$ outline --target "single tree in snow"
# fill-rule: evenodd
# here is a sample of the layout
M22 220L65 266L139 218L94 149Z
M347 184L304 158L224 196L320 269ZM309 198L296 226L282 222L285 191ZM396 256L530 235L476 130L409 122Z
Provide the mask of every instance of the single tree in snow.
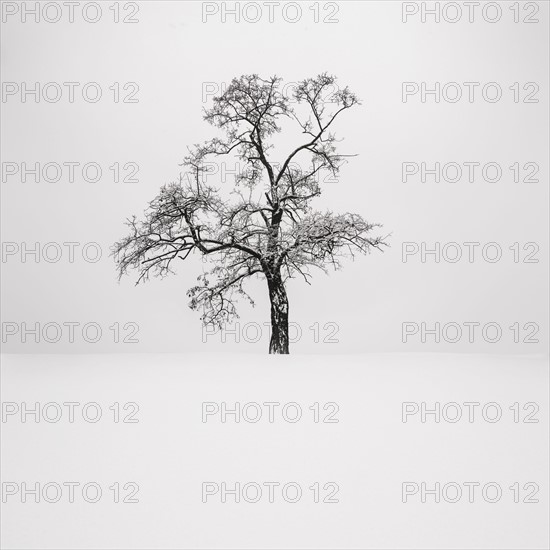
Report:
M311 268L339 268L341 258L385 245L383 237L371 235L372 230L380 225L366 222L360 214L323 212L312 210L312 201L321 194L320 173L337 175L346 157L337 152L337 140L333 131L336 119L360 102L348 88L338 89L332 76L324 74L303 81L294 87L291 97L284 95L279 77L264 79L256 75L245 75L235 79L204 113L204 119L221 130L221 136L191 148L183 163L186 168L185 177L162 187L159 194L149 205L142 220L126 220L131 232L112 247L120 277L132 268L139 272L137 283L147 280L151 274L163 276L173 271L173 260L186 258L192 253L202 254L211 268L199 276L197 285L188 290L191 309L201 310L203 323L221 327L237 315L235 301L240 296L252 301L243 285L249 277L265 277L271 306L271 333L269 353L289 354L289 303L285 286L289 278L300 276L309 284ZM227 196L208 182L213 163L233 157L245 167L235 178L235 186ZM282 126L296 125L302 137L278 163L272 158L273 142Z

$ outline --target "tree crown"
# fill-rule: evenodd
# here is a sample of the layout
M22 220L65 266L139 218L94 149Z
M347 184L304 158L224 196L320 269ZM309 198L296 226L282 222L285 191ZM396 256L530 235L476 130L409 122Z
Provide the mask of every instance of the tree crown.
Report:
M142 220L126 220L131 233L112 247L120 277L132 268L139 272L137 283L148 279L151 274L164 276L172 272L172 263L177 258L185 260L192 252L197 252L213 260L213 268L198 277L198 284L188 291L191 309L201 309L203 322L220 326L236 315L235 298L242 295L254 303L242 285L247 278L258 275L283 282L297 274L309 283L311 268L339 267L342 257L370 251L385 244L384 237L371 237L371 231L380 225L368 223L358 214L314 211L310 202L321 194L319 175L329 172L336 177L347 156L337 152L337 140L332 128L340 114L358 104L358 98L347 88L337 89L335 76L322 75L304 80L294 87L290 97L283 93L279 77L264 79L255 74L234 78L224 93L214 99L212 107L204 111L204 119L221 130L222 135L190 148L183 162L185 173L176 181L163 186L159 194L149 205ZM239 159L245 167L236 177L230 200L208 182L215 162L231 156ZM281 163L275 163L270 156L273 135L281 132L283 121L297 124L303 137L299 145L289 152ZM331 100L325 101L329 91Z

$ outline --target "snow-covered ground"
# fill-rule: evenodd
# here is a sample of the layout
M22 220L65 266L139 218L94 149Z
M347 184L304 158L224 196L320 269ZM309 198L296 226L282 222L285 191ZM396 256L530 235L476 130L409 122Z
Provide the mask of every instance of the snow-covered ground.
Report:
M2 548L23 549L209 548L490 549L548 549L548 361L545 357L429 354L293 356L211 354L183 355L95 355L3 355L2 360ZM25 481L27 490L40 483L40 503L29 493L24 504L20 495ZM422 401L431 409L440 403L440 422L429 414L421 421ZM22 422L21 411L39 403L40 422L29 413ZM86 502L81 488L87 483L86 498L93 500L98 485L103 493L96 503ZM242 418L227 413L222 423L222 408L234 409L237 402ZM422 489L435 489L438 481L440 502L428 491L422 504ZM240 503L229 490L240 482ZM74 482L74 502L69 502L69 482ZM69 402L73 402L74 422L69 422ZM403 402L410 413L403 423ZM403 482L409 494L403 503ZM464 416L452 423L459 409ZM100 408L101 419L91 422ZM123 503L124 498L140 502Z

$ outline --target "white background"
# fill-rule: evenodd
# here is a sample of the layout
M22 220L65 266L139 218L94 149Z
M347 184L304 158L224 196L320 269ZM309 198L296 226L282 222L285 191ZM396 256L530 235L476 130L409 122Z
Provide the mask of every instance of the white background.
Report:
M511 3L501 2L502 20L488 24L478 10L471 24L465 12L458 23L422 21L419 13L403 23L401 2L338 2L337 23L314 23L313 2L301 2L302 16L295 24L284 20L278 8L271 24L266 10L259 23L221 21L221 11L203 23L200 2L139 2L138 24L114 24L110 1L101 3L103 16L95 25L83 21L77 7L73 23L25 22L16 14L2 24L2 82L99 82L105 94L98 103L33 101L10 95L2 104L2 162L97 162L104 168L101 182L21 182L16 175L2 183L2 243L100 243L104 254L98 263L35 260L16 255L2 258L2 323L98 323L104 331L96 344L84 341L78 329L72 344L65 333L57 343L3 334L2 401L33 407L34 403L99 402L105 415L100 422L47 422L2 415L2 482L96 481L106 492L99 503L22 503L17 495L2 505L2 548L391 548L548 548L548 3L537 2L539 24L514 23ZM392 247L348 263L341 272L315 276L311 287L296 279L289 286L291 320L303 330L289 357L267 357L267 330L257 344L218 335L203 340L198 313L189 310L185 293L203 268L198 257L179 266L177 275L135 287L131 276L118 283L109 247L125 234L124 218L141 213L163 184L177 179L186 147L216 135L202 119L204 85L219 86L242 74L277 75L292 83L327 70L361 97L362 105L341 118L336 129L344 152L358 154L343 168L339 182L327 183L317 208L356 212L383 225ZM201 423L202 402L299 402L307 415L312 402L338 402L339 423ZM304 487L304 499L297 503L201 503L201 482L294 481ZM402 482L499 482L504 492L500 502L401 503ZM401 422L402 402L497 402L504 411L500 422ZM496 162L504 169L501 181L401 182L402 162ZM477 255L475 262L402 261L402 242L499 242L504 256L492 264ZM402 103L402 82L499 82L503 99L488 104L477 91L474 103L421 102L419 94ZM472 343L465 332L457 344L416 336L402 343L402 322L499 324L503 331L501 341L489 344L478 331ZM242 304L240 326L269 320L265 282L251 282L256 308ZM316 481L339 483L339 504L312 504L307 487ZM108 488L114 481L139 483L139 504L112 504ZM140 165L139 183L113 183L109 165L133 161ZM508 487L515 482L539 484L538 504L513 503ZM139 403L139 424L112 423L110 404ZM538 183L514 183L509 168L514 162L539 164ZM112 83L138 82L138 104L113 103ZM539 103L514 103L510 84L537 82ZM512 422L509 405L537 403L539 423ZM514 263L510 244L538 243L537 263ZM114 343L112 323L139 325L138 344ZM514 343L512 324L538 323L537 343ZM323 343L325 323L337 323L337 343ZM282 142L273 157L279 161L287 151ZM321 327L321 342L314 341L313 323ZM320 2L321 19L333 9Z

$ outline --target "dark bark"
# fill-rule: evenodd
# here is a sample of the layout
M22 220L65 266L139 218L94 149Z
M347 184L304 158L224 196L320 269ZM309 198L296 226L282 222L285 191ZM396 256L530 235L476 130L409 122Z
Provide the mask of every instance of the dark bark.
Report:
M288 318L289 306L286 291L281 277L278 272L277 274L271 274L267 277L271 307L271 336L269 350L269 354L289 354L289 341Z

